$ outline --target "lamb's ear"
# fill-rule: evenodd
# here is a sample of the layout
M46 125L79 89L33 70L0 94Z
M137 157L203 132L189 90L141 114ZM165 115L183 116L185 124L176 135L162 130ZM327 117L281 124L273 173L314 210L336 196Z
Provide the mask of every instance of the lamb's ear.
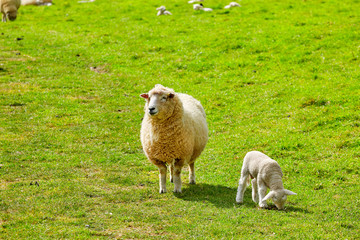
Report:
M176 95L174 93L170 93L168 96L170 98L172 98Z
M284 188L284 193L287 195L297 195L297 194L289 190L285 189Z
M262 200L262 201L266 201L271 198L275 195L275 192L274 191L270 191Z
M144 93L139 96L145 99L148 99L149 97L150 96L146 93Z

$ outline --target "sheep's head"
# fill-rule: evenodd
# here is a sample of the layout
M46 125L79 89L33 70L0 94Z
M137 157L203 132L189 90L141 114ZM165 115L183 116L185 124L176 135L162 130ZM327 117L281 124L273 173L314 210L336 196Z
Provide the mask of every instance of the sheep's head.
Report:
M6 12L6 16L10 21L14 21L16 19L17 15L17 8L14 6L12 6L8 8Z
M161 6L156 9L157 10L163 12L166 10L165 6Z
M152 118L161 119L166 119L172 115L174 111L175 108L174 99L176 95L174 91L174 90L161 86L163 85L157 84L153 89L148 92L150 93L144 93L140 95L140 96L146 100L145 108L145 112Z
M273 190L268 193L263 200L264 201L268 200L268 199L272 198L273 201L276 207L281 210L282 209L284 209L285 202L286 202L288 194L289 195L295 195L297 194L289 190L285 189L280 189L282 190Z

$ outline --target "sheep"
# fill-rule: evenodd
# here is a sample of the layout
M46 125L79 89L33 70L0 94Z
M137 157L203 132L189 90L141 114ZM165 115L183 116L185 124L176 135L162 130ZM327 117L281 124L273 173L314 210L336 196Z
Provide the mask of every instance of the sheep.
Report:
M168 11L166 10L165 6L162 6L156 9L157 10L158 10L157 16L164 15L173 15Z
M199 10L203 9L203 6L200 2L200 4L194 4L193 7L194 10Z
M16 19L17 15L17 11L19 8L21 4L21 1L19 0L0 0L0 10L2 14L2 21L5 22L6 22L8 18L10 21L14 21Z
M225 6L225 7L223 8L228 9L232 7L241 7L241 5L240 5L236 2L231 2L230 4Z
M182 168L185 164L189 164L189 184L195 184L195 180L194 163L204 149L208 139L208 130L205 111L200 102L191 96L186 94L178 93L171 89L158 84L147 93L139 95L146 100L145 107L145 114L142 122L140 134L141 141L144 152L150 162L157 166L159 170L159 177L160 193L166 193L166 178L167 166L170 166L170 179L174 184L174 193L181 193L181 172Z
M191 0L187 2L190 4L197 2L203 2L205 0Z
M51 6L52 4L52 0L21 0L21 5L30 5L45 6Z
M209 11L213 11L213 9L209 8L204 8L202 3L198 4L194 4L193 7L194 10L202 10L208 12Z
M278 209L283 209L288 195L296 195L296 193L283 188L282 177L283 175L280 167L277 162L266 155L258 151L252 151L248 152L244 158L236 199L236 203L242 203L245 190L248 184L249 176L251 177L252 191L252 198L255 203L259 203L260 208L268 208L266 201L271 198ZM270 192L266 195L267 188L270 188Z

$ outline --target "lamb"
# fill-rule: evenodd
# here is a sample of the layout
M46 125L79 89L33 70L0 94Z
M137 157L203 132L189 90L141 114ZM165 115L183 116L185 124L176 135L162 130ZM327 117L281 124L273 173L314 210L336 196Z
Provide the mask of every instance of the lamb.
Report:
M166 10L165 6L162 6L156 9L157 10L158 10L157 16L164 15L173 15L168 11Z
M277 162L266 155L260 152L256 151L252 151L248 152L244 158L239 185L237 192L236 201L238 203L242 203L245 190L248 184L249 176L251 177L252 189L252 198L255 203L259 203L260 208L268 208L266 201L271 198L278 209L283 209L288 195L296 195L296 193L283 188L282 177L283 175L280 167ZM268 187L271 191L265 196Z
M0 0L0 10L2 14L2 21L5 22L6 22L8 18L10 21L14 21L16 19L17 15L17 11L19 8L21 4L21 0Z
M203 2L205 0L191 0L187 2L190 4L197 2Z
M170 166L170 179L174 184L174 192L178 193L181 192L181 172L182 168L185 164L189 164L189 184L195 184L195 180L194 163L204 149L208 139L208 130L205 112L200 102L191 96L186 94L178 93L171 89L158 84L147 93L139 95L146 100L145 109L145 114L142 123L140 134L142 146L145 154L150 161L159 168L159 177L160 193L166 193L166 180L167 166Z
M236 2L231 2L230 4L225 6L225 7L223 8L228 9L232 7L238 7L242 6L240 5Z
M209 8L204 8L204 7L202 3L198 4L194 4L193 7L194 10L202 10L208 12L209 11L213 11L213 9Z

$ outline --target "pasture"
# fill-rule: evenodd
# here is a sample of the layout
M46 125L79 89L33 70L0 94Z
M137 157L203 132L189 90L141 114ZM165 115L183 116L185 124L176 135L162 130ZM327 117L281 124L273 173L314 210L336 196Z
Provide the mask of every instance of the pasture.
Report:
M194 11L186 0L161 1L99 0L88 3L79 3L75 0L55 1L53 6L21 6L15 22L0 23L0 239L259 239L360 239L360 195L360 0L242 0L239 8L223 9L231 0L205 0L204 6L214 8L212 12ZM158 83L199 99L206 110L209 129L209 141L204 151L195 164L197 185L188 185L187 168L182 173L183 193L172 194L173 184L167 181L168 194L159 194L158 170L143 154L139 137L141 120L144 113L144 100L138 96ZM284 187L299 194L289 197L284 211L260 209L252 202L250 188L245 192L244 205L235 204L235 199L243 157L250 150L261 151L278 161L284 174ZM156 8L164 4L172 16L156 16Z

